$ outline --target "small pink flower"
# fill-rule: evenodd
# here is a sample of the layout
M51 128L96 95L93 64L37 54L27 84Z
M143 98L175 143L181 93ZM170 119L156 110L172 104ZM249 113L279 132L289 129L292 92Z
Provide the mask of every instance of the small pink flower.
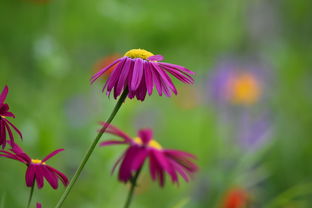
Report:
M36 203L36 208L42 208L42 204L40 203Z
M197 171L197 166L191 161L197 158L192 154L176 150L164 149L162 147L157 141L153 140L153 132L149 129L143 129L138 131L138 136L133 139L117 128L111 125L109 125L106 131L106 132L122 138L122 140L111 140L103 142L99 145L102 146L121 144L127 144L129 146L115 164L113 170L120 164L118 177L120 181L125 182L125 183L132 179L133 173L141 169L145 161L149 160L149 168L151 176L153 180L158 180L160 186L164 186L165 182L165 172L170 176L173 183L179 183L178 174L187 182L189 181L193 173ZM109 124L104 123L100 123L104 126Z
M114 98L116 99L125 89L129 89L128 97L131 99L135 97L139 100L143 101L147 93L151 96L154 86L161 97L163 93L170 98L172 92L177 95L177 91L168 73L172 75L181 81L188 84L192 84L194 80L190 75L196 74L195 73L181 66L173 64L162 62L163 56L159 55L155 55L143 49L133 49L127 52L126 52L124 56L114 61L114 62L95 74L91 78L91 84L113 67L116 67L109 76L102 90L107 92L108 97L114 88Z
M32 187L36 182L39 189L43 187L44 183L44 179L46 179L54 190L58 188L58 179L66 186L68 185L68 179L64 174L50 166L46 164L46 161L65 149L60 149L56 150L48 155L42 160L35 159L31 159L18 145L9 142L13 148L8 151L0 150L0 157L4 157L12 159L19 161L23 163L27 166L26 174L25 178L27 187Z
M18 133L21 138L22 138L22 136L21 132L6 118L9 117L15 118L15 115L11 112L9 112L9 105L5 103L4 103L8 93L8 88L6 85L0 95L0 147L1 145L3 150L4 149L7 143L7 134L9 137L11 142L14 143L14 137L12 132L11 127Z

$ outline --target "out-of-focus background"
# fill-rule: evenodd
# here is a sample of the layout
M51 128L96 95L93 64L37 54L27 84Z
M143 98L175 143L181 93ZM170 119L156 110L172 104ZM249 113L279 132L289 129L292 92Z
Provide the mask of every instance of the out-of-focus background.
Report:
M170 98L154 95L141 102L128 99L113 123L134 137L138 128L149 127L155 130L155 139L167 148L183 150L197 155L200 170L190 183L181 182L179 186L172 185L168 179L163 189L151 181L148 171L144 169L132 208L157 208L161 207L180 208L263 208L310 208L312 204L312 129L312 96L311 92L312 84L312 2L302 0L241 0L223 1L217 0L173 1L107 0L72 1L60 0L2 0L0 8L0 89L8 83L10 92L7 100L17 117L11 120L23 132L24 140L15 139L33 158L41 158L57 148L66 149L48 162L71 177L99 127L96 122L106 120L116 101L108 98L101 91L104 79L90 86L89 77L116 57L121 56L129 49L142 48L164 56L166 61L184 66L196 72L194 86L186 86L175 81L179 94ZM125 147L117 146L96 149L81 177L63 207L88 208L104 207L109 208L122 207L129 187L118 182L116 174L110 175L112 166ZM4 208L25 207L29 192L24 180L25 166L14 161L0 158L0 205ZM46 185L41 191L35 190L34 202L39 201L46 207L53 207L65 188L61 187L56 191ZM105 135L101 140L112 139L111 135Z

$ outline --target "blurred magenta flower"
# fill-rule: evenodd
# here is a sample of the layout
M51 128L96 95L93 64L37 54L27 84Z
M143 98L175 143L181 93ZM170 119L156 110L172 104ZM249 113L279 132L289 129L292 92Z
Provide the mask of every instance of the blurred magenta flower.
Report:
M42 208L42 204L40 203L36 203L36 208Z
M6 145L7 141L6 139L8 133L11 142L14 143L14 137L12 132L11 127L18 133L21 138L22 138L22 135L20 131L8 120L7 121L7 117L10 117L15 118L15 115L11 112L9 112L9 105L5 103L4 103L8 93L8 86L5 86L1 94L0 95L0 144L2 147L2 149L4 149Z
M139 100L144 101L147 92L151 96L154 86L161 97L163 93L170 98L172 92L177 95L177 91L171 79L167 73L172 75L184 83L192 84L194 80L190 75L196 74L195 73L181 66L163 62L158 62L163 60L163 56L159 55L155 55L143 49L132 49L125 53L124 56L116 60L111 64L95 74L91 78L91 84L95 81L107 71L116 65L116 69L110 74L102 90L107 92L108 97L114 88L114 98L116 99L125 89L129 89L128 97L131 99L135 97Z
M179 174L187 183L194 172L195 173L199 168L191 161L197 158L192 154L176 150L164 149L162 147L157 141L153 140L153 132L149 129L142 129L138 131L138 136L133 139L123 132L114 126L109 125L106 132L122 138L124 140L111 140L103 142L99 145L101 146L125 144L130 145L115 164L113 170L120 164L118 176L119 180L126 183L132 179L133 173L140 170L147 159L149 159L149 167L151 176L153 180L158 180L160 186L164 186L165 182L165 173L169 174L173 183L179 183L178 176ZM108 125L104 121L101 125Z
M11 143L12 148L8 151L0 150L0 157L4 157L16 160L24 163L27 167L25 178L27 187L33 187L36 182L39 189L43 187L44 183L44 177L49 183L53 189L58 189L58 179L66 186L68 185L68 179L64 174L50 166L46 164L46 161L65 149L59 149L54 151L48 155L42 160L35 159L31 159L17 144Z

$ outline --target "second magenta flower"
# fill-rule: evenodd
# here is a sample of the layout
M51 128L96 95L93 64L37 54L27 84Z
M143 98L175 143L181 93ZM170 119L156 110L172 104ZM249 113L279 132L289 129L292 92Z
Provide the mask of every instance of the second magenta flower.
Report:
M111 140L103 142L99 145L103 146L119 144L127 144L129 146L123 154L117 161L113 169L114 170L117 165L120 165L118 177L120 181L127 182L131 180L134 172L139 171L142 167L145 161L149 160L149 168L152 179L158 181L161 187L165 182L165 173L169 174L173 183L178 183L179 181L178 176L180 175L185 181L189 181L190 177L197 171L198 167L192 161L197 158L189 153L177 150L165 149L156 141L153 138L153 132L149 129L145 129L139 130L137 137L133 139L123 132L110 124L106 132L122 138L122 140ZM104 122L102 125L106 125Z

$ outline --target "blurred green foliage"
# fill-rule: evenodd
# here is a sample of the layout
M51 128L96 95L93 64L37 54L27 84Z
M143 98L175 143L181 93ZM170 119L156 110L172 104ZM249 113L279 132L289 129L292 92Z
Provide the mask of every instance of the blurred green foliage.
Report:
M151 127L155 132L155 137L164 147L184 150L197 155L200 170L191 183L181 183L179 187L171 185L169 181L163 189L149 179L148 171L143 175L140 189L132 206L138 208L169 207L180 208L219 207L227 190L234 186L245 187L251 198L251 207L309 208L312 203L312 166L309 160L312 156L311 126L312 122L312 96L310 90L312 86L312 45L310 40L312 33L312 3L304 0L251 0L222 1L218 0L173 1L79 0L2 0L0 10L0 88L8 83L10 90L7 102L17 117L14 122L24 134L24 139L18 143L34 158L42 158L54 149L63 148L67 150L48 162L71 177L98 128L97 122L106 119L116 102L101 93L102 81L90 86L89 79L94 71L94 64L105 56L115 53L122 54L132 48L142 48L165 56L165 61L185 66L196 72L194 88L200 98L186 108L183 104L190 101L189 94L183 94L184 86L176 82L180 95L170 99L153 95L143 102L127 101L113 123L134 137L138 128ZM234 57L248 61L257 59L270 66L270 84L267 91L268 99L259 107L271 112L273 132L269 142L257 151L241 151L232 139L233 122L222 122L220 110L207 99L207 81L214 68L224 57ZM120 147L97 148L78 182L63 207L105 207L109 208L122 207L129 187L118 182L116 174L109 175L113 164L124 148ZM3 207L24 207L29 193L24 180L25 167L15 162L0 158L0 199ZM63 187L55 191L47 186L43 190L35 191L35 201L41 202L44 207L53 207L63 191ZM251 107L247 111L259 111L258 107ZM102 139L110 139L109 134Z

